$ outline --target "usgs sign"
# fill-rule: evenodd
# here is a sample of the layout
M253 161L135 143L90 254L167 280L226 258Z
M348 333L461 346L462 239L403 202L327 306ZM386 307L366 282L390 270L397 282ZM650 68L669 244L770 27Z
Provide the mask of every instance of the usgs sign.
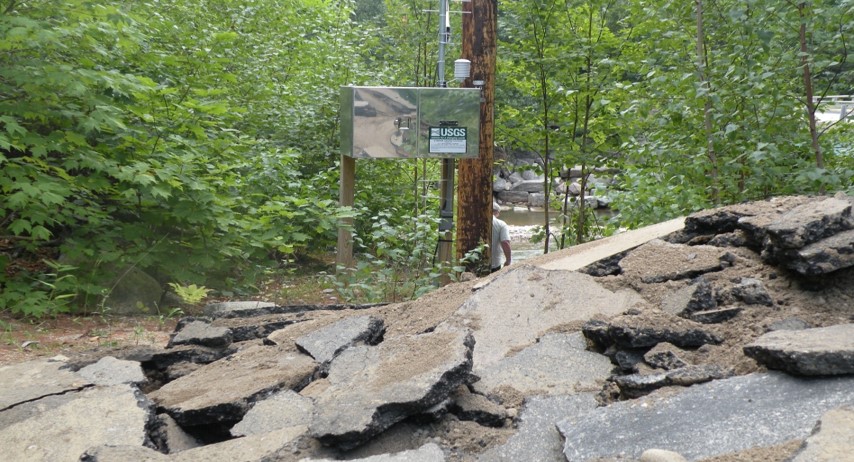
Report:
M356 87L342 87L340 92L341 136L341 154L356 158L411 158L418 157L441 158L473 158L479 155L480 121L480 90L467 88Z
M465 154L467 149L467 127L456 128L438 127L430 127L429 134L429 153L434 154L446 153L453 154Z

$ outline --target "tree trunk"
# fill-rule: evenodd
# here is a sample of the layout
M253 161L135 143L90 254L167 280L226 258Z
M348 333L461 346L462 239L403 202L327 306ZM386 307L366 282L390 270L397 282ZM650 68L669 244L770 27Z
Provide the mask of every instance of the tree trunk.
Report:
M718 162L714 146L712 115L711 86L708 76L706 72L707 66L707 57L704 38L704 8L702 0L696 0L696 27L697 31L696 48L696 57L697 77L700 84L705 90L704 101L704 128L706 140L706 154L710 164L709 174L712 182L710 196L712 203L718 204L719 200L718 169L717 164Z
M799 35L802 70L806 101L807 113L812 147L816 162L816 166L820 169L824 168L823 154L819 142L815 113L815 108L813 100L814 96L809 58L809 52L807 44L805 14L806 3L799 3L798 7L800 22ZM824 186L821 186L819 193L824 194Z

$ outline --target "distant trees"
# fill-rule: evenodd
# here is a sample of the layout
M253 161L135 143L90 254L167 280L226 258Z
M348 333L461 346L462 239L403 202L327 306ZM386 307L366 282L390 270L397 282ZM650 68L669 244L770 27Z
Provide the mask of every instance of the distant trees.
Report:
M781 194L852 190L854 173L850 124L811 128L813 96L854 92L852 67L847 58L854 19L854 4L847 1L779 2L763 1L675 2L662 0L650 2L592 1L570 4L515 1L504 5L501 26L505 32L499 48L500 102L497 118L505 145L540 153L548 174L565 165L614 165L624 172L618 191L611 191L621 224L631 226L658 221L709 206Z

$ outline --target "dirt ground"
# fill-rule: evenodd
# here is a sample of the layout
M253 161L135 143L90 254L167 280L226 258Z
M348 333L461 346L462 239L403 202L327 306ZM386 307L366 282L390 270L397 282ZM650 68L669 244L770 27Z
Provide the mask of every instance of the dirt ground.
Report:
M71 356L77 352L98 348L107 348L138 345L165 346L178 319L163 319L151 317L88 316L61 315L41 320L25 320L14 318L4 313L0 317L0 325L4 329L0 335L0 366L22 362L42 357L50 357L58 355Z

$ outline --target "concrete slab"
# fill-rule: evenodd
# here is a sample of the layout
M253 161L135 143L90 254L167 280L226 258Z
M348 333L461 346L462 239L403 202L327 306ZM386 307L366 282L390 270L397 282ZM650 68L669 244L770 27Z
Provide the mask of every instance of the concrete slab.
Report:
M123 384L139 384L143 383L147 380L139 362L133 361L121 360L111 356L107 356L102 358L97 362L79 370L78 374L93 383L104 386Z
M246 411L250 400L267 392L285 388L298 388L305 385L317 367L317 363L307 355L277 347L259 346L255 345L227 358L217 361L169 383L148 395L170 414L181 426L198 425L216 422L238 421Z
M326 445L332 445L347 450L364 443L391 426L409 416L423 412L441 402L467 379L471 370L472 338L468 331L455 328L445 329L441 326L434 331L426 334L390 338L375 346L356 346L346 349L332 361L327 379L330 386L311 397L315 402L315 409L310 429L312 435Z
M482 379L473 384L475 391L487 395L501 387L511 387L527 395L561 395L587 391L598 391L612 372L613 366L606 356L586 350L586 343L583 336L580 332L569 334L550 334L543 337L534 345L525 349L517 354L484 367L476 373Z
M384 330L383 320L370 316L354 316L345 318L339 321L297 338L295 342L298 347L320 363L327 363L347 347L362 342L373 344L381 337Z
M205 306L204 311L205 315L220 316L231 314L238 314L243 311L251 312L263 308L276 307L275 303L263 301L232 301L228 302L222 302L212 303Z
M766 333L743 348L746 355L755 359L769 368L780 370L796 375L833 375L854 374L854 323L818 328L799 330L782 330Z
M562 453L563 442L561 436L556 427L556 423L565 418L565 416L588 412L596 408L597 404L594 393L581 393L583 394L543 397L537 397L529 398L523 405L519 420L517 432L503 445L490 449L477 458L478 462L554 461L564 460Z
M644 398L616 403L584 413L570 415L557 426L565 438L564 454L567 460L586 460L598 458L637 458L647 449L654 448L675 451L689 460L698 460L758 447L768 447L809 436L816 422L826 411L845 405L854 404L854 376L819 379L804 379L774 372L736 377L693 386L678 394L650 395Z
M146 437L146 425L151 417L152 406L149 401L147 409L141 402L138 392L126 384L111 387L90 389L79 393L78 398L56 408L7 427L0 432L3 450L3 461L8 462L22 461L33 462L43 461L47 462L78 461L82 453L91 446L110 445L129 445L142 446Z
M100 446L89 448L80 460L86 462L201 462L218 461L241 462L260 462L266 460L279 460L274 457L278 451L306 432L306 427L298 426L283 429L260 435L253 435L187 450L167 456L147 447L122 445Z
M313 410L313 401L291 390L282 390L263 400L258 402L249 410L241 421L229 431L234 436L243 436L266 433L284 428L310 424Z
M47 396L80 389L93 384L90 381L71 371L62 368L67 364L63 361L47 359L45 360L37 360L0 367L0 411L20 403L37 399Z
M383 454L355 459L348 459L352 462L445 462L445 458L444 453L440 447L434 443L428 443L416 449L390 454ZM300 462L335 462L335 459L301 459Z
M792 462L834 462L846 460L854 455L854 406L847 406L826 412L817 424L813 432L796 455L792 458Z
M537 258L528 260L529 263L551 270L577 270L595 262L641 245L653 239L660 238L683 228L685 220L684 216L664 222L611 236L594 241L585 243Z
M455 318L463 320L473 331L476 342L474 352L474 373L479 374L482 369L501 360L509 353L531 345L539 338L551 329L575 322L580 324L594 315L613 316L644 302L637 293L629 291L615 293L602 287L593 277L573 271L547 270L524 263L501 271L477 290L456 312Z

